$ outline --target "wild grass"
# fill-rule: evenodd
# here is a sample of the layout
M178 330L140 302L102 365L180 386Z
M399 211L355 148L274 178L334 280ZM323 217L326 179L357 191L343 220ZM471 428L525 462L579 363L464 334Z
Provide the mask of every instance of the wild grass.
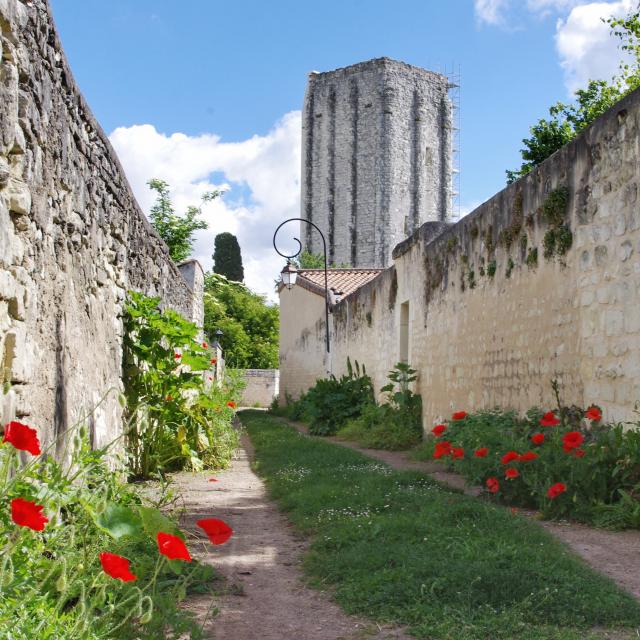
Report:
M406 625L411 633L420 639L447 640L578 640L607 637L608 630L614 629L618 639L640 625L640 603L591 569L536 524L503 508L445 489L425 475L415 472L397 472L352 450L304 436L262 412L245 411L240 416L255 446L257 472L265 479L270 492L297 528L312 538L304 565L312 586L328 589L347 613L367 616L375 620Z

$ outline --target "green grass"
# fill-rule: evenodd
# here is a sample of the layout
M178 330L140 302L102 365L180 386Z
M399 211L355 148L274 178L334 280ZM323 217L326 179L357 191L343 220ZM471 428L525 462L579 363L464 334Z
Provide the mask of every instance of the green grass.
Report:
M389 420L380 424L376 424L369 428L364 425L362 421L357 419L348 421L345 426L338 430L336 434L337 438L355 442L367 448L395 451L408 450L417 445L421 441L421 436L400 423Z
M349 449L304 436L265 413L246 411L240 415L256 449L256 470L266 481L270 492L295 525L313 539L304 564L312 585L332 589L335 598L347 613L363 615L376 620L407 625L414 636L426 639L477 640L485 639L570 640L603 637L604 629L640 626L640 604L607 579L594 572L536 524L501 508L444 488L423 473L399 472Z

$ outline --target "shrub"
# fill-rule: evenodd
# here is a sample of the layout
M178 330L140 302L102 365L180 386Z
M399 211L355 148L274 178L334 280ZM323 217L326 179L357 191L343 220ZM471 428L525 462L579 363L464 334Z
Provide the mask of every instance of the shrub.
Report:
M108 449L91 450L84 426L73 427L68 435L71 452L68 463L62 466L44 451L42 456L36 430L17 422L5 425L3 442L0 446L0 537L5 541L0 558L0 636L17 640L31 640L35 638L71 638L78 640L117 638L126 640L189 637L200 637L197 625L179 605L188 593L211 582L213 571L209 566L169 559L160 553L158 534L167 534L174 544L183 545L184 534L178 529L174 516L166 511L171 497L165 490L153 500L144 498L133 486L122 483L123 474L114 473L109 467L114 462L107 457ZM28 455L15 449L30 451L26 465L19 458Z
M199 329L172 309L159 310L159 299L131 292L125 309L124 368L123 374L128 415L135 418L129 431L127 441L131 472L135 477L146 478L158 470L175 470L187 465L194 469L201 469L204 465L222 467L227 466L238 441L238 437L231 423L241 391L239 380L228 373L222 386L216 384L210 369L216 362L207 344L199 340Z
M354 440L370 448L393 450L401 450L411 448L420 442L422 435L422 407L421 396L412 392L409 388L410 383L415 381L417 372L405 363L397 363L388 376L390 382L380 390L388 394L388 402L380 405L372 404L365 406L360 416L347 422L339 432L339 436L345 439Z
M512 411L482 411L447 423L425 446L420 455L441 459L472 483L482 485L499 500L511 504L540 509L543 516L551 518L568 517L602 526L621 528L637 527L640 523L640 421L631 429L620 423L603 425L599 407L591 407L586 412L577 407L559 406L555 412L532 409L522 418ZM461 452L454 456L454 450Z
M310 423L310 434L325 436L332 435L349 419L358 417L366 406L374 403L374 396L371 378L367 375L364 366L361 371L358 363L353 367L348 358L347 363L348 373L338 379L334 376L324 379L318 379L313 387L309 389L306 395L298 401L290 413L291 419L298 419L304 416Z

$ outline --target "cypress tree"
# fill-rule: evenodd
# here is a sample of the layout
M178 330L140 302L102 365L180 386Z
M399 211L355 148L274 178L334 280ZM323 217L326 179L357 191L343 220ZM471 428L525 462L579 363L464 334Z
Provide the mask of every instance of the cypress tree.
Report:
M224 232L215 237L213 260L214 260L214 273L223 275L232 281L243 282L244 274L240 247L236 237L232 233Z

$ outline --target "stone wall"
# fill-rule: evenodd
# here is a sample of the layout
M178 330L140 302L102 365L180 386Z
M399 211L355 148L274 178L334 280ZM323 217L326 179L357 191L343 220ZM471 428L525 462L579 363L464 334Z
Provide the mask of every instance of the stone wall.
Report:
M250 407L269 407L275 398L277 398L279 393L279 369L249 369L242 372L246 386L243 392L241 402L241 406Z
M301 217L311 220L320 227L326 238L329 263L357 267L385 267L392 263L391 252L394 246L427 220L443 220L450 216L451 204L451 106L448 96L448 80L444 76L386 58L380 58L329 72L310 74L303 108ZM302 232L306 248L314 253L322 253L321 238L306 224Z
M640 179L640 91L636 91L612 108L570 144L558 151L529 175L503 190L453 226L427 224L394 250L394 266L338 304L331 315L333 372L339 374L345 369L347 356L365 364L379 390L393 364L404 357L420 372L415 389L423 395L425 428L457 409L471 410L499 406L524 410L534 405L553 407L550 379L559 379L564 403L601 404L607 420L634 419L634 404L640 400L640 207L637 196ZM312 335L306 343L299 338L314 326L314 318L304 318L288 342L296 345L298 367L293 381L283 372L281 393L299 393L308 379L299 363L315 374L322 366L317 351L323 337ZM408 318L406 354L402 352L402 314ZM283 316L283 327L293 322Z
M121 430L121 409L114 392L121 389L122 306L128 288L160 296L165 304L201 323L202 272L198 264L190 261L179 268L169 258L167 247L151 228L135 200L116 155L75 84L52 21L47 0L0 0L0 379L13 385L10 393L3 398L3 420L18 416L39 429L45 445L63 433L107 394L90 421L92 437L97 446L111 440Z

